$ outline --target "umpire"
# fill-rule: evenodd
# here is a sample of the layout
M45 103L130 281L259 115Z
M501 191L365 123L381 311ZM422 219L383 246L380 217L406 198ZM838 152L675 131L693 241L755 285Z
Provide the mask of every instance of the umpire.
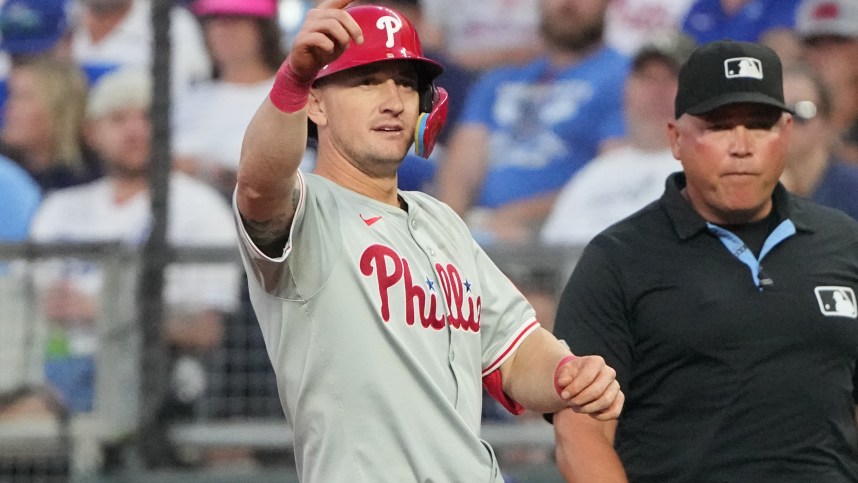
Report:
M720 41L700 46L681 69L674 119L666 126L673 153L684 169L668 177L662 197L597 236L586 248L561 297L554 333L577 354L600 354L614 369L628 400L620 420L602 422L564 410L554 416L559 467L569 482L858 482L858 441L855 416L855 381L858 352L858 313L855 293L858 288L858 224L846 215L790 194L779 183L793 122L791 110L784 104L781 62L772 50L756 44Z

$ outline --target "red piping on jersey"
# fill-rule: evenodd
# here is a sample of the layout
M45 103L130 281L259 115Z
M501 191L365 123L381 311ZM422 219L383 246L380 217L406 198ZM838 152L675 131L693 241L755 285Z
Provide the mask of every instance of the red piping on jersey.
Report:
M538 320L533 320L519 333L507 349L490 365L482 372L482 377L484 377L495 370L508 356L511 352L515 350L524 338L539 325Z

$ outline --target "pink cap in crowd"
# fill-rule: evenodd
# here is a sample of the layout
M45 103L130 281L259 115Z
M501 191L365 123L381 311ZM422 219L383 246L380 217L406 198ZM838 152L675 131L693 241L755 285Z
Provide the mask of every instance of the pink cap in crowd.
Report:
M201 17L206 16L239 16L262 17L267 18L276 16L277 8L276 0L197 0L190 5L191 11L196 15Z

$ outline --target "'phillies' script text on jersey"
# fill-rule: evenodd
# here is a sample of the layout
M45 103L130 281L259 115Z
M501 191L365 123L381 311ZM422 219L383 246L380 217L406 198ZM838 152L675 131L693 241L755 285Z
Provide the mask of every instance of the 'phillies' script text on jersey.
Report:
M363 253L360 260L360 269L362 274L368 277L375 275L381 301L381 316L385 322L390 322L390 308L389 304L390 290L402 283L405 300L405 320L409 326L415 323L414 309L415 301L419 311L421 324L424 328L443 329L445 325L445 316L441 307L439 312L437 292L429 282L429 294L422 285L414 285L408 262L393 249L383 245L375 244L368 247ZM467 331L479 332L481 300L479 296L474 297L468 281L463 281L458 269L452 264L443 265L436 262L435 269L450 312L446 317L446 321L451 327ZM462 310L467 303L467 316ZM429 310L425 310L428 300Z

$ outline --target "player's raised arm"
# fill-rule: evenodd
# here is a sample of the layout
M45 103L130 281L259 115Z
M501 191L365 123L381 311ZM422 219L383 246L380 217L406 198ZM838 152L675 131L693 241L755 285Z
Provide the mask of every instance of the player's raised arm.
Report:
M260 249L274 253L285 241L295 212L297 197L295 191L296 172L304 154L307 138L307 115L305 107L315 78L320 69L341 55L352 40L356 43L362 43L362 31L351 16L343 10L352 0L326 0L308 12L305 22L295 38L289 55L278 71L270 96L264 100L248 126L243 140L236 192L236 202L248 233Z

